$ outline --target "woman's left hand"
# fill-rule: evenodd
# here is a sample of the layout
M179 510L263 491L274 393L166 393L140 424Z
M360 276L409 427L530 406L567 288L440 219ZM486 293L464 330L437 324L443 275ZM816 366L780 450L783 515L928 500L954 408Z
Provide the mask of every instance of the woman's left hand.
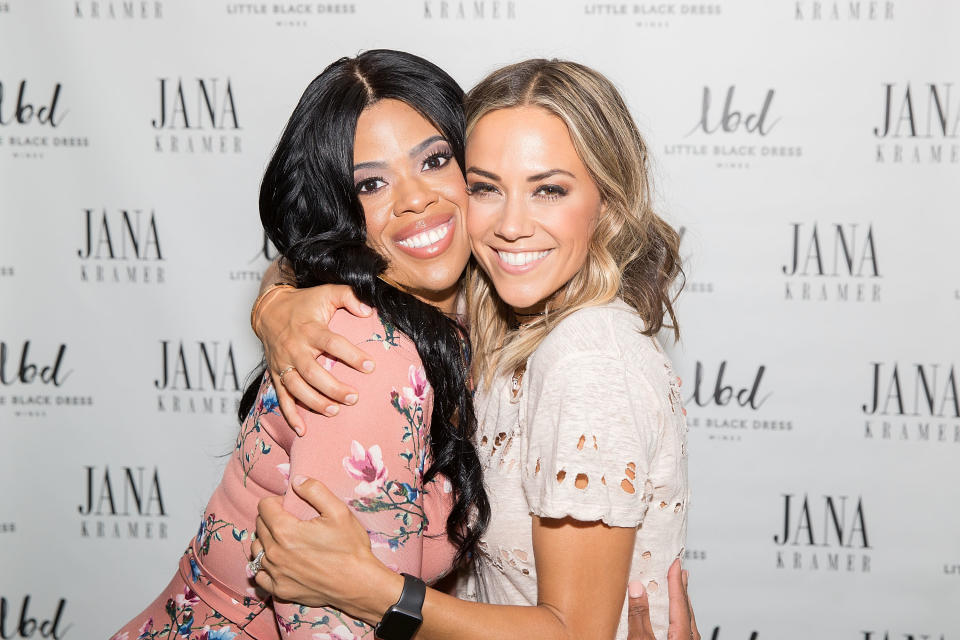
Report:
M300 520L283 509L281 497L268 497L259 502L256 528L256 538L250 550L255 555L264 550L261 566L255 577L256 584L280 599L314 607L331 606L349 613L361 604L363 586L378 572L392 572L373 555L368 533L347 506L321 482L300 476L293 479L291 485L295 493L316 508L320 515L310 520Z

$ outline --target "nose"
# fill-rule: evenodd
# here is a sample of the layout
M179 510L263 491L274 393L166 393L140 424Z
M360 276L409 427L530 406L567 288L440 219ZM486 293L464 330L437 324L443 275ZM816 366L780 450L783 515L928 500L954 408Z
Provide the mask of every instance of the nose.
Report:
M439 199L437 192L431 188L427 182L418 177L407 177L396 182L394 186L396 195L395 214L399 216L410 213L416 214L424 212L428 207Z
M534 235L534 224L527 206L523 202L519 202L517 197L507 198L501 211L500 217L494 231L498 237L510 242Z

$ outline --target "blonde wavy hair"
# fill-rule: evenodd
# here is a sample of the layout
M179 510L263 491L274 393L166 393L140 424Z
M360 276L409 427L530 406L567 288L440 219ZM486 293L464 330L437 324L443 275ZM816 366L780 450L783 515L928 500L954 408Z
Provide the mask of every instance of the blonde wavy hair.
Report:
M532 59L498 69L482 80L466 97L466 129L468 137L479 120L491 111L524 106L537 106L563 119L577 152L598 188L604 205L598 220L585 263L569 282L548 300L544 315L520 328L512 310L498 298L487 275L472 261L467 274L466 291L471 317L470 335L474 351L474 378L487 387L497 373L519 370L555 325L578 310L607 303L619 297L636 310L645 323L644 335L654 336L664 327L673 329L675 340L680 338L671 292L675 280L682 275L678 233L653 211L647 147L618 91L606 77L589 67L568 61Z

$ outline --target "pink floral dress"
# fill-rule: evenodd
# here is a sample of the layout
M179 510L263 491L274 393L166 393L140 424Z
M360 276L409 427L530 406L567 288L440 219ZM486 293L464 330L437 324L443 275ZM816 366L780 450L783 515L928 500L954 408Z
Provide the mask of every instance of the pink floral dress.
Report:
M368 530L375 554L389 567L434 581L450 569L455 550L446 537L445 522L451 506L450 483L442 476L425 485L421 479L429 460L429 427L434 396L413 343L376 317L357 318L341 310L332 319L329 327L375 355L377 366L373 374L362 374L324 357L320 361L342 381L360 390L361 400L356 406L342 408L335 418L325 418L301 409L308 431L299 439L281 416L269 374L265 375L254 407L241 426L233 454L201 520L198 533L181 558L175 577L157 599L113 636L112 640L148 640L172 638L187 640L232 640L236 638L298 638L346 640L373 636L373 628L332 608L315 609L272 601L256 587L249 566L259 499L282 494L285 508L303 520L318 514L289 488L289 479L302 474L320 479L349 505Z

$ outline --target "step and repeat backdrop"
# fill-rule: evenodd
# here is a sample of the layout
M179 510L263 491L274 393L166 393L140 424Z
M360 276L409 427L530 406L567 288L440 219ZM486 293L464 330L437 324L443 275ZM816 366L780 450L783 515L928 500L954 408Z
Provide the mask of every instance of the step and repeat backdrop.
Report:
M960 640L960 262L960 3L933 0L851 1L725 0L597 3L580 0L354 0L341 2L140 0L0 0L0 516L0 638L103 639L149 602L170 577L233 448L239 392L262 354L247 319L263 271L275 255L260 227L256 198L262 172L283 126L306 84L333 59L378 46L413 51L442 65L467 88L499 65L534 56L571 58L602 70L621 88L653 151L660 212L680 230L688 283L678 302L683 339L672 347L689 412L692 503L686 564L702 633L711 640Z

